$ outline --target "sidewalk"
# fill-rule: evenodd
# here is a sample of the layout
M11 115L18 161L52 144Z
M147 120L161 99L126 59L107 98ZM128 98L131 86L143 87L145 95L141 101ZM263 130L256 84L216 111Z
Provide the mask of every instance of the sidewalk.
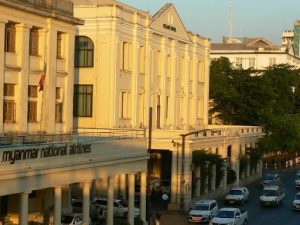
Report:
M184 213L180 211L164 211L161 216L160 221L160 225L189 225L188 219L186 215L182 214Z

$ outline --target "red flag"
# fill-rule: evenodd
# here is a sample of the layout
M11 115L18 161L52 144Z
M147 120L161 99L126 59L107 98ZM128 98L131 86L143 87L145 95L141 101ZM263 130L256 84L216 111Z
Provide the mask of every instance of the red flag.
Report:
M43 91L44 90L44 86L46 73L46 64L44 64L44 68L42 74L41 72L41 76L39 82L39 91Z

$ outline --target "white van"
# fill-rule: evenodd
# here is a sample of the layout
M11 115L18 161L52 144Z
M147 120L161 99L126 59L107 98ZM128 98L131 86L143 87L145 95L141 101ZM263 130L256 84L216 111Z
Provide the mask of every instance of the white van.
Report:
M120 217L124 217L125 219L128 215L128 204L125 202L119 199L114 199L113 202L113 207L114 215ZM102 209L106 210L107 208L107 198L103 198L95 197L94 199L94 203L95 203L101 207ZM134 217L138 217L140 214L140 209L138 208L134 208Z
M280 205L282 201L285 196L285 192L284 187L280 186L265 186L263 190L260 197L260 201L262 206L271 205L279 206L279 203Z

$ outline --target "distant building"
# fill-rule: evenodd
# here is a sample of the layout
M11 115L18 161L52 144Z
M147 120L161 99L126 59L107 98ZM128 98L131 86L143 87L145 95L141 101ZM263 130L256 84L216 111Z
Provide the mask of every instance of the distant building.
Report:
M223 43L211 43L211 51L210 53L211 59L222 57L227 57L232 64L236 67L245 69L252 68L256 71L259 72L264 70L268 67L277 64L289 64L298 67L300 66L300 59L294 56L293 49L289 46L280 46L276 45L269 41L263 38L258 37L256 38L232 38L234 39L223 38ZM288 44L291 39L291 35L287 36L285 35L283 39L284 43Z

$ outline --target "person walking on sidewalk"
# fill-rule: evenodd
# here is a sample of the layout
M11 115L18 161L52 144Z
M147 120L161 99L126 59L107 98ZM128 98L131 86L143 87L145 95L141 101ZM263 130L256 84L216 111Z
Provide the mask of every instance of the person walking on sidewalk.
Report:
M163 206L164 210L166 210L168 205L169 195L168 197L167 193L163 193L161 199L162 197L163 202Z

